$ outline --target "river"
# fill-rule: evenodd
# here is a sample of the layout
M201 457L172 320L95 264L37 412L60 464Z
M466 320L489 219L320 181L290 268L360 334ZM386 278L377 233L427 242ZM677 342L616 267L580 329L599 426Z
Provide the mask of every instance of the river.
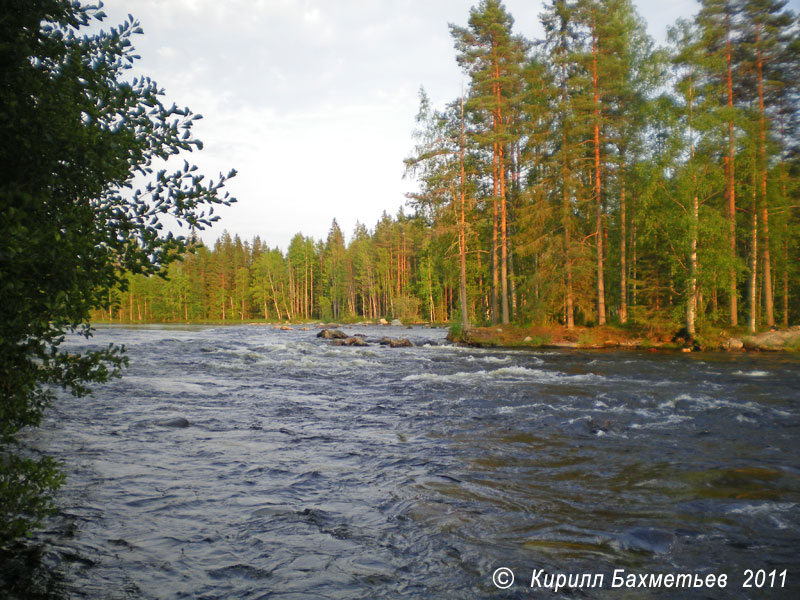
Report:
M621 598L796 598L800 582L800 356L785 355L476 349L447 345L444 330L372 326L348 327L374 341L385 335L410 338L416 347L335 347L308 331L239 327L102 327L91 340L70 339L70 348L126 344L131 363L124 377L99 387L90 398L59 397L30 442L63 462L68 478L59 496L60 511L38 539L47 545L42 562L60 577L61 595L70 598L231 598L322 599L538 597ZM726 575L726 587L652 588L658 574L688 574L699 577ZM541 589L559 573L574 575L573 586L555 593ZM502 566L516 576L509 588L498 590L492 576ZM615 573L621 577L646 578L644 587L611 587ZM178 416L188 420L188 428L159 424ZM498 584L509 585L509 572L496 574Z

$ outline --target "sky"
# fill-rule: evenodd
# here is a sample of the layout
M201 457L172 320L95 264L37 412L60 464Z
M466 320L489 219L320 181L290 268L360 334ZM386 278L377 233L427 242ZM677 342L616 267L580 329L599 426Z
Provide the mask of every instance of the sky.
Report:
M122 23L130 12L140 23L144 33L133 40L139 59L131 73L151 76L166 92L165 104L176 103L204 116L193 129L205 149L188 157L210 178L234 168L239 174L226 187L239 202L217 211L222 220L200 235L210 245L225 229L247 241L257 235L270 246L285 250L296 233L324 240L335 217L348 240L358 221L372 229L385 211L394 216L406 202L405 194L417 188L414 180L404 177L403 159L412 152L414 121L419 105L419 90L422 85L437 108L458 97L467 81L457 65L448 23L466 25L472 0L106 0L104 28ZM697 0L633 0L656 43L665 43L667 27L681 17L689 18L697 11ZM515 20L514 31L530 39L541 37L541 0L505 0L504 4Z

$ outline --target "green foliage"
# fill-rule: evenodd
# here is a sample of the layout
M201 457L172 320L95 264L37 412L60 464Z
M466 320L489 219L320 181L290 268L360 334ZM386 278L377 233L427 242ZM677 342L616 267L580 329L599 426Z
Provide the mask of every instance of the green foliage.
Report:
M405 322L414 322L419 320L419 312L420 300L413 296L407 296L399 296L394 299L394 316L399 319Z
M166 215L199 230L216 219L206 207L233 202L220 190L229 176L206 182L189 163L168 173L165 159L203 146L190 133L197 116L185 108L163 106L158 85L147 78L125 81L124 72L135 59L131 38L142 30L132 17L119 27L93 34L81 34L90 21L105 18L100 8L62 0L19 0L4 8L0 26L0 166L0 304L4 312L0 330L0 459L3 463L0 503L4 526L0 532L0 546L26 531L45 514L51 502L45 496L60 480L51 461L20 458L16 433L24 427L37 425L57 386L78 396L88 394L90 384L117 375L126 362L119 346L78 355L59 349L68 332L90 337L89 311L110 306L114 289L126 292L130 274L155 274L183 254L186 239L163 234L161 221ZM134 189L134 182L148 181L142 189Z
M454 342L462 342L466 341L466 333L463 328L461 320L459 315L459 318L454 318L451 322L447 339Z
M43 517L54 509L54 505L49 492L59 486L63 481L63 476L54 460L47 457L37 459L4 452L0 454L0 540L9 541L30 534L31 528L37 526Z

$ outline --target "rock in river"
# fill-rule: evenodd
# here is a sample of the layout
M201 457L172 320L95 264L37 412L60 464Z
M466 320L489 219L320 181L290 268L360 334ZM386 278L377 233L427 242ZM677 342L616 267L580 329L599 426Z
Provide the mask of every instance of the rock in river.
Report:
M359 336L355 336L351 337L347 337L343 339L334 339L332 342L333 345L342 346L368 346L369 344L365 342L363 338Z
M393 348L404 347L413 347L414 345L410 340L403 338L398 339L394 338L385 337L380 340L380 345L387 345Z
M324 329L317 334L317 338L330 339L339 339L343 340L348 338L347 334L346 334L340 330L332 329Z
M166 427L183 428L189 427L190 424L188 420L182 417L176 417L168 419L157 421L154 424L158 426Z

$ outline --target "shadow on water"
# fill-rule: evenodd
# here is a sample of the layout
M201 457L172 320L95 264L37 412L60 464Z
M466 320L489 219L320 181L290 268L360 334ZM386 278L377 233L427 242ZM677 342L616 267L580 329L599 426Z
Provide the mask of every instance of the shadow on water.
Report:
M0 549L0 597L9 600L62 600L67 597L64 585L64 575L47 562L48 547L44 544L34 544L17 544L9 549L4 550Z

